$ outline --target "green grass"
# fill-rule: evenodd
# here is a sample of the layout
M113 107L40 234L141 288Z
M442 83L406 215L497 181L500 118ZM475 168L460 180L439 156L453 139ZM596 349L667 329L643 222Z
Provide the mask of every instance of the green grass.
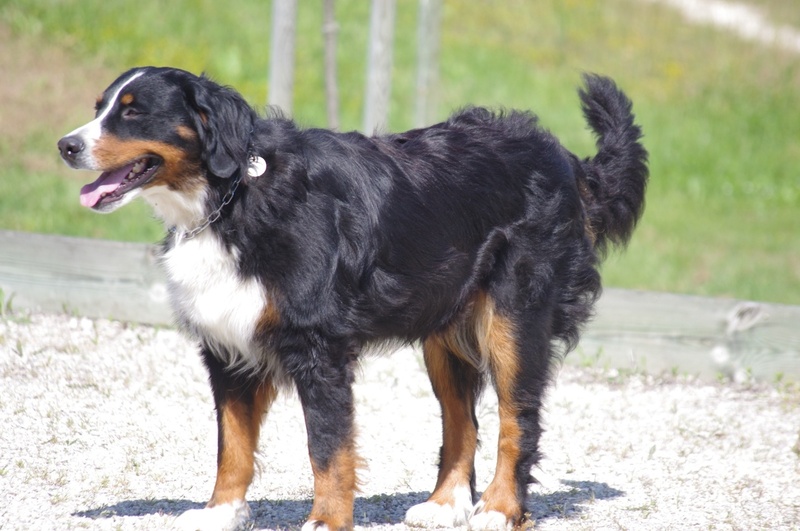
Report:
M575 90L583 71L597 71L614 77L631 97L651 155L651 181L646 212L627 252L612 255L603 270L607 285L794 303L800 303L800 85L800 55L746 42L722 30L687 24L671 9L636 0L512 0L501 2L446 1L436 119L467 103L534 109L570 149L583 156L593 153L593 143L580 114ZM202 0L181 0L168 3L92 2L81 0L0 0L0 17L16 34L37 42L66 47L74 57L106 64L110 78L95 80L93 91L100 91L119 71L138 64L168 64L197 72L206 71L221 82L235 86L257 107L266 102L270 4L259 0L235 0L225 3ZM21 141L0 137L0 227L144 241L157 240L161 228L148 219L144 205L133 205L109 217L99 217L82 211L75 200L81 177L30 163L30 157L55 159L53 144L58 136L90 118L93 97L84 102L67 102L85 109L70 123L40 124ZM337 13L340 26L338 60L343 130L361 126L369 3L362 0L338 0ZM318 3L301 1L298 29L295 118L304 125L323 126L325 117L322 59L321 15ZM412 127L417 0L398 1L390 130ZM800 24L797 10L781 0L758 0L769 20Z

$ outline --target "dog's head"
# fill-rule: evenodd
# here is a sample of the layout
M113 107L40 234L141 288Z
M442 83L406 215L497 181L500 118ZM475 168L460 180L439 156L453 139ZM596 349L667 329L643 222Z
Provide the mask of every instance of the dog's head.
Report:
M239 172L246 171L248 142L256 114L238 94L209 80L178 69L146 67L131 70L123 74L109 86L97 100L95 119L65 136L57 143L62 157L70 167L103 172L98 179L81 190L81 204L100 212L112 212L142 194L165 220L173 222L202 215L209 181L225 181Z

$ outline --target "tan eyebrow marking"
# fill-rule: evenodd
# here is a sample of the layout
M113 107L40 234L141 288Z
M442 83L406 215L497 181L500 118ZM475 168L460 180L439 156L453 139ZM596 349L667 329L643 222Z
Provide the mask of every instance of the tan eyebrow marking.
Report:
M121 97L120 102L124 105L129 105L134 102L134 97L132 93L127 93Z
M197 138L197 133L192 129L184 125L180 125L176 127L177 134L182 138L186 140L191 140Z

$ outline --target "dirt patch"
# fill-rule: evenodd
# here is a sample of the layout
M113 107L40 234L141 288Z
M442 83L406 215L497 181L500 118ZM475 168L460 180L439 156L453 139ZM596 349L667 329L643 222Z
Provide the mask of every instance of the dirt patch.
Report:
M0 101L4 102L0 109L0 141L13 148L22 148L29 138L39 135L50 135L55 138L86 121L91 115L97 91L113 78L113 73L94 60L79 60L57 45L43 42L43 39L17 35L5 25L0 24L0 66L5 82L0 83ZM42 164L32 160L24 163L33 165Z

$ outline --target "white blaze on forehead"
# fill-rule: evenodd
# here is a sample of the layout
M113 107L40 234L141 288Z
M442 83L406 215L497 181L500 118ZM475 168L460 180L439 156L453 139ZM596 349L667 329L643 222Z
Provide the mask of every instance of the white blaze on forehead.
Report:
M83 140L86 146L86 150L90 152L94 142L100 138L102 130L102 122L107 117L122 91L134 80L143 75L144 71L137 71L124 81L120 85L116 90L111 97L107 99L104 106L99 110L96 118L90 122L78 128L65 136L73 136L78 137Z

